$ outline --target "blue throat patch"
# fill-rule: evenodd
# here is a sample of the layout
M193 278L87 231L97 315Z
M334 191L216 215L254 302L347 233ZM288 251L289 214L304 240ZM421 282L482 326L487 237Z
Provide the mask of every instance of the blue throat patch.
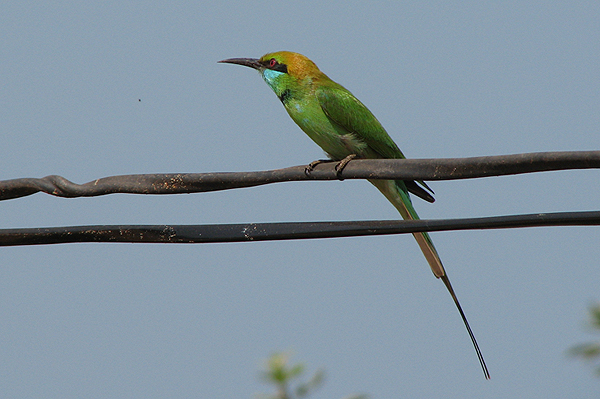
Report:
M285 73L277 71L276 71L269 69L264 69L262 72L262 76L266 83L267 83L274 91L277 80Z

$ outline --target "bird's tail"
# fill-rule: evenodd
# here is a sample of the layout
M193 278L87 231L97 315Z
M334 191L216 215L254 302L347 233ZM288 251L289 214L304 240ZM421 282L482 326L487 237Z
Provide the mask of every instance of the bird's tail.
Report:
M397 209L405 220L418 220L419 218L411 202L408 192L405 187L403 181L381 180L370 180L370 182L378 188L382 193ZM424 232L422 233L412 233L429 264L434 275L439 278L447 275L440 258L428 233Z
M470 337L479 360L486 379L490 378L488 369L477 342L466 317L458 300L435 247L428 233L412 233L431 268L434 275L443 281L453 300L459 312ZM413 206L406 188L403 181L383 180L368 180L379 189L382 193L396 208L405 220L418 220L419 218Z

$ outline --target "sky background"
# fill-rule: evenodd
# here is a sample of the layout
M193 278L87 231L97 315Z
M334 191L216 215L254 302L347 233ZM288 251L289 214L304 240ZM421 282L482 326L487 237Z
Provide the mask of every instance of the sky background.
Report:
M313 398L341 398L352 393L368 393L370 397L597 398L600 384L589 366L565 355L570 346L598 338L585 329L588 305L600 300L600 229L594 226L435 233L431 234L487 361L493 379L485 381L463 324L442 282L435 279L411 235L230 244L75 244L0 248L0 398L253 398L256 393L273 391L258 378L264 360L275 351L289 350L311 370L326 368L327 383ZM216 62L229 57L258 57L270 51L289 50L305 54L333 79L348 88L370 108L409 158L461 157L600 148L600 2L584 2L355 2L154 2L17 2L4 3L0 17L0 179L60 175L79 183L117 174L264 170L306 164L324 155L292 121L256 71ZM0 203L0 228L113 224L209 224L255 222L398 219L397 211L366 181L298 182L203 194L163 196L121 195L68 199L39 194ZM422 218L451 218L600 209L599 171L587 170L432 183L436 204L413 201Z

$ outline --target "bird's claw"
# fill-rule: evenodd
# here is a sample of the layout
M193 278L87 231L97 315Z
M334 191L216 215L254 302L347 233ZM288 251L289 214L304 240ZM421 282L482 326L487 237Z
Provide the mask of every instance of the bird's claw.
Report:
M336 174L339 180L344 180L342 176L343 170L349 162L353 159L357 157L357 154L350 154L336 164L335 168ZM312 162L306 166L304 171L307 176L309 176L316 166L322 163L335 162L337 161L331 159L327 159L325 160L316 160Z
M306 176L309 176L316 166L322 163L334 162L334 161L330 159L327 159L323 160L316 160L312 162L306 166L304 171Z
M307 165L304 170L306 176L309 176L314 169L316 165L317 165L323 162L322 160L315 160Z
M350 154L340 161L338 163L335 167L336 173L336 175L340 181L344 180L342 176L342 173L344 169L350 161L357 157L357 154Z

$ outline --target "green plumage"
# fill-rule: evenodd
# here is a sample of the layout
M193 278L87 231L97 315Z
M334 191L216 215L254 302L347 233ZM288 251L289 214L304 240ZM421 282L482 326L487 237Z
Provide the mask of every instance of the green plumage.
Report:
M362 158L404 159L404 155L374 115L349 91L325 75L311 60L300 54L282 51L265 55L259 59L236 58L220 61L252 67L257 70L279 98L290 116L300 128L334 160L342 160L350 155ZM410 199L410 192L430 202L434 201L432 196L426 191L430 189L423 181L381 180L370 180L396 208L404 219L419 219ZM478 345L447 276L439 256L428 233L413 233L415 238L436 277L442 279L453 299L468 331L486 378L490 377Z

